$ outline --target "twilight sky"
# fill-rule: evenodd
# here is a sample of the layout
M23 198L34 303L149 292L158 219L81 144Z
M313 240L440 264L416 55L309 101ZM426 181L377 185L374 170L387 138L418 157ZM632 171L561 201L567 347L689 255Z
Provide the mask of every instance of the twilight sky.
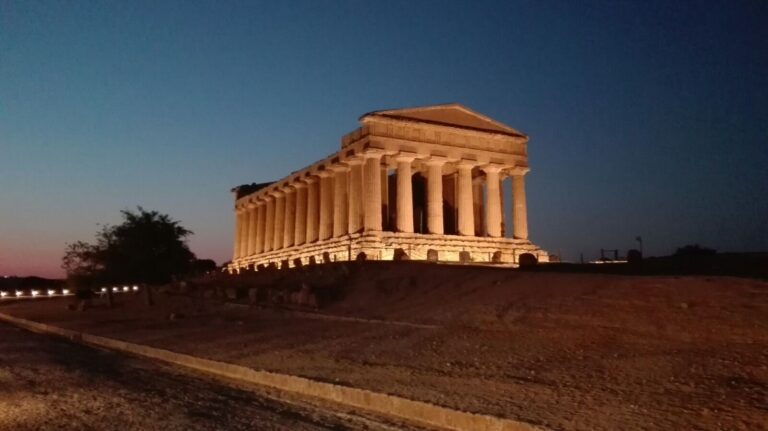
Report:
M230 258L233 226L231 187L240 184L276 180L337 150L340 136L356 128L359 115L379 109L459 102L530 135L527 186L531 240L571 260L598 255L599 248L631 248L637 235L643 236L647 254L665 254L684 244L698 243L725 251L768 251L768 1L467 1L310 1L306 2L98 1L0 1L0 274L61 276L60 261L66 242L92 239L100 224L119 223L119 210L139 205L170 214L196 233L189 242L196 255L222 262Z

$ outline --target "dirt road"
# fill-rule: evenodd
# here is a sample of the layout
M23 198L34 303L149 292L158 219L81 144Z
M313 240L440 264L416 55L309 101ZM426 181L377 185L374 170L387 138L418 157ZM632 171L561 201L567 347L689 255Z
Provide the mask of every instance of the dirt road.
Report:
M361 430L417 429L403 424L310 405L300 400L278 401L269 394L228 385L191 374L181 373L162 365L114 353L71 344L61 340L28 332L0 323L0 430L181 430Z

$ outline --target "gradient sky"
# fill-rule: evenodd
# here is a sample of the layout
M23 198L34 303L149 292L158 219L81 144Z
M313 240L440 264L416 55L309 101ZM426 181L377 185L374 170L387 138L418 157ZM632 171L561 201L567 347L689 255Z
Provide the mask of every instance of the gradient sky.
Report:
M357 127L357 117L370 110L458 102L530 135L527 186L530 231L533 242L568 259L597 256L600 248L631 248L637 235L643 236L647 254L667 254L684 244L698 243L725 251L768 251L768 2L587 1L404 1L212 2L190 1L0 1L0 274L61 276L60 260L67 242L92 239L100 224L119 223L119 210L139 205L170 214L196 233L189 242L196 255L222 262L230 258L233 226L231 186L276 180L337 150L341 136Z

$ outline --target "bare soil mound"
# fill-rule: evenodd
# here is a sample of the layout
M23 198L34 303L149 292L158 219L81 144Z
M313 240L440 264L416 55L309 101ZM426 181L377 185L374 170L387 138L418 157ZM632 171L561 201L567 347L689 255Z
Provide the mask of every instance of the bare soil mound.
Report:
M307 283L338 295L319 311L325 315L354 317L359 320L322 319L280 308L231 307L212 297L201 303L180 295L158 295L157 306L146 307L139 296L118 297L119 308L72 312L60 302L31 302L0 306L0 311L118 338L250 366L385 392L459 409L512 418L556 429L766 429L768 414L768 282L743 278L688 276L633 276L525 271L495 268L434 265L413 262L371 263L355 266L331 265L310 270L272 274L270 279L256 280L253 275L209 280L225 289L235 284L293 291ZM181 313L185 318L170 320L171 312ZM395 325L390 322L416 323L412 326Z

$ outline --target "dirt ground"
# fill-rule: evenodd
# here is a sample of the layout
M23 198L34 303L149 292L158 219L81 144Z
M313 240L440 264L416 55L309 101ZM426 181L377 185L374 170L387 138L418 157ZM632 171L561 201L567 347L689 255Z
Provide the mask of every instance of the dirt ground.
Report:
M96 308L85 312L68 311L63 300L0 303L0 312L89 332L229 362L384 392L472 412L491 414L562 430L668 429L754 430L768 428L768 282L746 278L630 276L526 272L516 270L398 263L362 266L348 279L343 300L322 310L324 314L359 317L359 321L324 319L291 311L228 305L212 298L201 304L185 297L158 295L155 307L145 306L140 295L117 296L117 309ZM167 318L173 312L184 316L173 320Z
M248 389L227 385L155 363L101 350L73 344L57 339L31 333L0 323L0 429L17 431L74 430L97 430L101 431L148 430L178 431L223 429L230 430L370 430L389 431L402 428L402 424L380 424L374 420L299 402L283 402Z

